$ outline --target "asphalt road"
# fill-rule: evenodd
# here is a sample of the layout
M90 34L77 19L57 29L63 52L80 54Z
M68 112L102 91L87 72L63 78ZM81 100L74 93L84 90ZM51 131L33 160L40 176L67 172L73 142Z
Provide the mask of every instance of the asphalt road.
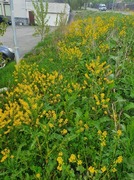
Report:
M31 50L37 45L41 38L39 37L41 36L33 36L34 31L34 27L30 26L16 26L17 45L18 45L20 57L21 58L28 52ZM12 26L8 26L8 27L4 35L5 36L0 37L0 42L2 42L2 44L7 46L13 49L14 51L14 47L13 34Z

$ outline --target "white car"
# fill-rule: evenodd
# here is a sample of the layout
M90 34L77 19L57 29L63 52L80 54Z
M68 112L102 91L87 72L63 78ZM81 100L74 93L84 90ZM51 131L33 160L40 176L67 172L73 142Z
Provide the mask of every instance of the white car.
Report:
M97 8L101 11L106 11L107 9L106 5L104 4L99 4L99 8Z

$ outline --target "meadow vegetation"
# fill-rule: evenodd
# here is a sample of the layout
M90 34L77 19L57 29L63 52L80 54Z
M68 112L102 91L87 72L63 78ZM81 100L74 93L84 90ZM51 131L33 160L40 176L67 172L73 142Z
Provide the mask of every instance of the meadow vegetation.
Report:
M16 66L13 75L12 80L8 85L8 91L0 94L0 179L6 180L10 179L17 180L21 179L30 180L34 179L49 180L116 180L134 180L134 40L134 15L128 16L110 13L97 13L89 12L85 14L78 14L76 20L62 29L62 34L58 30L47 36L44 41L40 42L35 49L24 57L20 64ZM7 68L13 64L11 64L1 70L4 76Z

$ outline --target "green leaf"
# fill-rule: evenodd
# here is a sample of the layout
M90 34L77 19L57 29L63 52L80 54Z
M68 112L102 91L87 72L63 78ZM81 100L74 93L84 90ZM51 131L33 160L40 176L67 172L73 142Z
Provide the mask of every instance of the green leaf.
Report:
M82 173L86 170L85 169L83 166L79 166L75 169L78 171L80 171L80 173Z
M134 92L133 90L130 94L131 98L134 98Z
M134 180L134 173L127 173L127 175L129 179L127 180Z
M82 114L82 112L80 108L75 109L74 111L76 114L76 120L79 120L81 118Z
M124 116L129 119L131 118L128 114L124 113Z
M127 111L131 109L134 109L134 103L130 102L124 109Z
M5 176L4 179L5 180L10 180L10 177L9 176Z

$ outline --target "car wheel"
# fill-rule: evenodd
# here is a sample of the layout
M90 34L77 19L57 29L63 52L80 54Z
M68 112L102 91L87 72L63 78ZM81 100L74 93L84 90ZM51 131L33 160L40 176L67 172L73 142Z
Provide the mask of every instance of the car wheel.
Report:
M0 59L0 69L4 68L6 66L7 62L7 58L4 56L3 55Z

